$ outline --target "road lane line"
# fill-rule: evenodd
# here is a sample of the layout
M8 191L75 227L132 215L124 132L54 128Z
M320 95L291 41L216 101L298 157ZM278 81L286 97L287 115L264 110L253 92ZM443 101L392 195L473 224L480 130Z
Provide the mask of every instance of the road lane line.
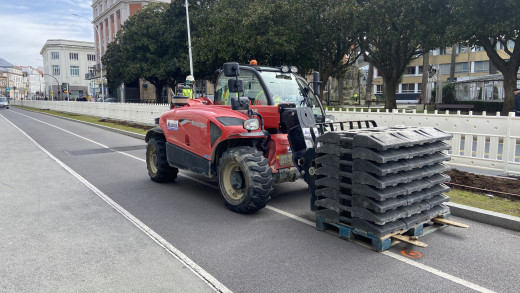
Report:
M389 251L383 251L382 254L418 268L453 282L477 291L489 293L493 291L470 282L441 271L434 268L401 256ZM308 225L315 227L315 223L300 217L268 205L265 207L272 211ZM182 176L201 184L218 190L218 186L213 185L188 175L183 174ZM42 121L41 122L46 124L92 142L98 145L103 146L103 145L94 141L48 123ZM146 161L142 159L119 151L114 151L123 154L140 161ZM19 114L38 121L39 120L23 114ZM360 243L352 242L358 244Z
M380 252L387 256L415 267L443 278L453 282L464 286L479 292L491 293L496 291L493 291L478 285L441 271L434 268L412 260L398 254L388 251ZM313 222L277 208L267 205L266 208L272 211L313 227L315 227L315 222ZM209 187L216 189L218 189L218 187L202 181L198 179L188 175L183 176L187 178ZM357 242L352 242L357 244L371 249L372 247L366 244Z
M443 278L459 284L479 292L488 293L496 293L496 292L470 282L441 271L418 262L412 260L404 256L388 251L382 251L381 253L388 256L405 263L418 268L436 275Z
M90 139L77 134L70 131L57 126L40 120L24 114L15 111L11 111L11 112L31 119L43 124L47 125L65 132L82 139L86 140L103 148L105 148L117 153L130 157L143 162L147 162L145 160L127 153L116 150L109 147L103 144Z
M232 292L209 273L199 266L187 256L134 216L129 212L119 205L95 186L64 163L53 155L31 137L25 132L5 117L0 115L9 123L24 135L43 152L81 182L109 205L137 227L179 261L217 292ZM136 158L138 157L130 156Z

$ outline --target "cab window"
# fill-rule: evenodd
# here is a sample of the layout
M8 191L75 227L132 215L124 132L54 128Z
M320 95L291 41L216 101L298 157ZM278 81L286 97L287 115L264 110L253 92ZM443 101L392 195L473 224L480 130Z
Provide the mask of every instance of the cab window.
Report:
M239 95L248 97L252 105L266 105L268 104L266 96L260 82L253 72L245 69L241 69L239 78L243 81L244 92ZM238 97L237 93L230 93L228 87L228 80L237 78L235 77L227 77L221 74L217 82L215 96L215 104L220 105L229 105L232 103L230 101L231 97Z

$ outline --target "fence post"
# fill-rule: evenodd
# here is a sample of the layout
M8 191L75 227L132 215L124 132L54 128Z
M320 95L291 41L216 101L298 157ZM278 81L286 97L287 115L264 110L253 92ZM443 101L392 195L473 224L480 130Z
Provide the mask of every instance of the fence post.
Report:
M515 113L510 111L507 120L506 136L504 139L503 162L504 160L504 172L508 175L510 171L509 168L510 164L514 162L515 158L516 138L513 137L512 132L512 118L515 117Z

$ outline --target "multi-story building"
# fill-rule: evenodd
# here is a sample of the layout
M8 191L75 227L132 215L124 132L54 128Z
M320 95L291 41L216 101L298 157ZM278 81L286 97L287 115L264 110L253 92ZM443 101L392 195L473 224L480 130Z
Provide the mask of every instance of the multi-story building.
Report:
M26 94L28 98L33 99L39 99L44 97L44 93L45 87L42 66L39 70L29 66L21 66L27 87Z
M457 90L457 100L469 100L494 101L503 102L504 97L503 86L501 79L502 77L490 61L486 53L482 47L470 47L459 45L455 48L456 57L455 62L454 81L449 81L452 52L452 47L440 48L430 51L429 63L431 68L437 70L430 79L431 83L439 81L444 82L451 82L464 83L464 90ZM421 57L412 61L407 68L403 76L402 81L398 88L396 98L398 102L418 101L420 96L425 99L426 95L421 95L421 89L423 70L423 58ZM374 71L374 84L373 93L377 95L383 95L383 78L377 75L377 70ZM502 44L498 44L496 50L504 57L506 56ZM511 43L507 45L511 48L515 45ZM477 82L477 80L483 80L483 82Z
M0 58L0 74L3 86L0 85L0 94L4 95L12 99L22 99L26 96L27 90L27 80L23 72L21 67L16 66L10 63L5 60Z
M95 27L95 38L97 57L96 77L101 69L101 57L107 49L107 45L115 39L117 32L121 30L122 24L139 10L151 2L161 2L170 3L170 0L92 0L93 18L93 23ZM123 85L119 91L111 94L113 96L118 96L120 101L134 102L141 101L155 101L155 91L154 86L141 80L136 80L135 82Z
M3 72L0 71L0 96L6 96L7 92L6 91L8 84L7 80L8 82L7 76L4 76Z
M44 72L45 96L60 100L84 98L90 96L94 96L95 90L90 80L85 79L85 76L95 69L97 59L95 53L94 43L88 42L56 39L58 40L47 40L40 52L43 58Z

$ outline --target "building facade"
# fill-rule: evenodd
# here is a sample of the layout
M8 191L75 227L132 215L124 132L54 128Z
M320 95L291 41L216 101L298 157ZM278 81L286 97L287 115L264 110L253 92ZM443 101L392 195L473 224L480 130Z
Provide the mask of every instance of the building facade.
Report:
M56 39L58 40L48 40L44 45L40 53L43 58L43 67L45 90L44 89L45 96L58 100L62 100L84 98L93 96L99 86L94 84L92 80L84 78L95 70L97 57L96 58L94 43L88 42Z
M28 82L26 77L20 66L16 66L5 60L0 58L0 95L2 95L12 99L22 99L26 97L28 89Z
M132 16L143 7L152 2L161 2L170 3L170 0L155 0L151 1L137 0L92 0L93 20L95 34L95 45L97 56L96 76L100 76L101 66L101 57L107 49L108 44L115 40L118 31L120 31L122 25L128 18ZM111 93L111 96L117 97L120 102L136 102L155 101L155 90L154 86L141 80L136 80L134 83L123 85L117 92Z
M455 47L438 48L434 50L430 51L429 62L430 66L426 70L435 69L430 80L430 88L433 88L433 83L439 81L443 83L448 82L464 83L464 93L457 91L457 100L473 100L503 102L504 98L503 86L497 73L501 76L489 59L485 51L482 47L471 47L459 45ZM421 90L423 70L423 58L419 57L410 63L405 72L396 94L396 98L398 102L419 102L419 97L423 98L428 95L422 95ZM377 70L374 71L373 94L383 96L383 79L378 74ZM455 50L455 62L454 81L449 81L450 73L451 59L453 50ZM504 51L502 44L498 44L496 49L503 58L507 55ZM482 80L483 82L476 83L468 82L472 80ZM511 43L507 46L512 49L515 45ZM432 97L431 102L441 102L435 101Z

